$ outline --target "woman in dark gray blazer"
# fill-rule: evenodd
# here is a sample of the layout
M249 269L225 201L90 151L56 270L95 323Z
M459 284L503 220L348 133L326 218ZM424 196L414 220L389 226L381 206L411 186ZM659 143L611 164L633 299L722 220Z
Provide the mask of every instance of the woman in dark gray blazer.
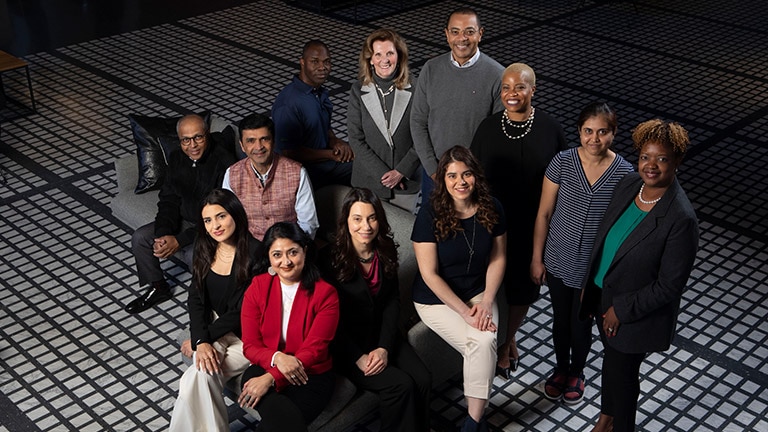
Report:
M420 188L418 170L420 163L414 148L410 130L410 113L414 86L409 73L407 47L404 40L394 30L380 29L370 34L366 39L359 57L359 77L350 90L347 121L349 142L355 154L351 183L356 187L364 187L373 191L381 198L387 200L394 198L395 193L415 194Z
M634 148L639 152L638 172L626 175L617 186L599 229L590 262L590 270L583 284L583 295L580 315L584 318L590 315L596 316L604 350L602 378L601 414L593 432L619 432L634 431L639 391L639 371L641 363L648 353L668 350L673 338L682 295L693 266L698 244L698 229L697 218L690 202L676 179L676 173L689 143L688 134L680 125L655 119L639 124L633 133Z

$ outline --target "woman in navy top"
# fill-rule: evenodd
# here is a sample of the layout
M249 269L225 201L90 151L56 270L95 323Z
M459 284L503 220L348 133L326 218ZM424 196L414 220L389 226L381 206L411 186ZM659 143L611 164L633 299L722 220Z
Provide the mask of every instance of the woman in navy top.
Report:
M436 184L428 205L422 207L417 217L411 237L419 269L413 288L413 298L416 310L423 322L464 356L464 393L467 401L468 415L462 430L475 431L485 426L484 409L492 387L496 360L496 332L498 324L498 308L495 298L502 281L505 267L506 228L502 205L491 196L481 167L470 151L462 146L454 146L440 158L435 180Z
M534 231L533 254L530 266L531 279L535 283L548 285L553 307L553 337L557 367L545 383L545 396L556 401L562 398L567 403L578 403L583 399L585 382L583 371L592 341L591 327L592 321L580 321L577 316L580 302L580 287L586 271L597 229L616 185L622 177L633 170L631 164L610 149L617 129L616 114L606 103L593 102L583 109L577 122L581 146L563 151L556 155L549 164L543 182L541 199Z

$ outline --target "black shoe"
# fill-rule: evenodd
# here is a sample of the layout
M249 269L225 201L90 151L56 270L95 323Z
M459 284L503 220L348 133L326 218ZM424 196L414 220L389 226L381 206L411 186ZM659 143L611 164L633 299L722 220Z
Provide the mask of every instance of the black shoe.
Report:
M145 294L132 301L125 306L125 311L131 314L139 313L148 309L157 304L172 298L172 294L166 283L160 284L153 283Z
M511 372L510 368L503 368L497 365L495 371L496 375L508 381L511 377Z
M478 422L474 421L468 414L459 432L488 432L488 425L486 421L485 416Z
M512 373L517 371L519 362L518 358L510 358L510 367L504 368L497 365L496 368L496 375L503 378L507 380L511 379Z

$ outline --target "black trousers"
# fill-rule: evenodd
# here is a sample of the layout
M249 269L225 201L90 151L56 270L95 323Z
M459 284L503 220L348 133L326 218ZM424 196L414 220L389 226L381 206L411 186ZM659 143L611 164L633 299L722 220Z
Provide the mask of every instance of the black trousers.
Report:
M600 330L600 334L604 347L604 354L602 372L601 413L614 417L613 426L613 432L633 432L635 428L636 414L640 391L639 376L640 367L647 353L624 353L616 350L607 343L602 327L602 318L598 318L597 322Z
M431 385L431 374L411 346L402 341L395 350L389 354L387 367L381 373L371 376L364 376L363 372L352 362L346 361L342 373L350 379L357 387L378 393L381 401L380 407L381 419L380 431L401 431L408 432L429 431L429 409Z
M581 322L578 316L581 290L565 285L562 280L547 272L547 283L550 293L553 311L553 338L557 367L559 372L577 375L582 373L591 348L592 338L592 318Z
M272 387L255 406L261 416L261 420L256 430L265 432L269 431L284 432L307 432L307 427L322 411L330 400L333 392L335 381L332 370L322 374L310 375L307 384L298 386L289 386L277 393ZM251 365L243 374L242 383L246 382L251 378L263 375L266 371L258 365Z

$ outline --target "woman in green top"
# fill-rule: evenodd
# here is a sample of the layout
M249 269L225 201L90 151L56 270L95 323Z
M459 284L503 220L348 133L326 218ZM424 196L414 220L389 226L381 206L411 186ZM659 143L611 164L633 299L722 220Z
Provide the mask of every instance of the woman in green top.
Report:
M626 175L617 186L599 229L590 262L589 272L583 284L583 295L580 314L584 319L591 314L596 317L604 349L602 377L601 414L593 432L625 432L634 430L639 390L639 368L647 353L668 350L673 337L682 295L694 263L698 240L698 223L693 207L676 179L676 173L689 143L688 134L680 125L655 119L642 123L633 132L634 147L639 153L638 172Z

